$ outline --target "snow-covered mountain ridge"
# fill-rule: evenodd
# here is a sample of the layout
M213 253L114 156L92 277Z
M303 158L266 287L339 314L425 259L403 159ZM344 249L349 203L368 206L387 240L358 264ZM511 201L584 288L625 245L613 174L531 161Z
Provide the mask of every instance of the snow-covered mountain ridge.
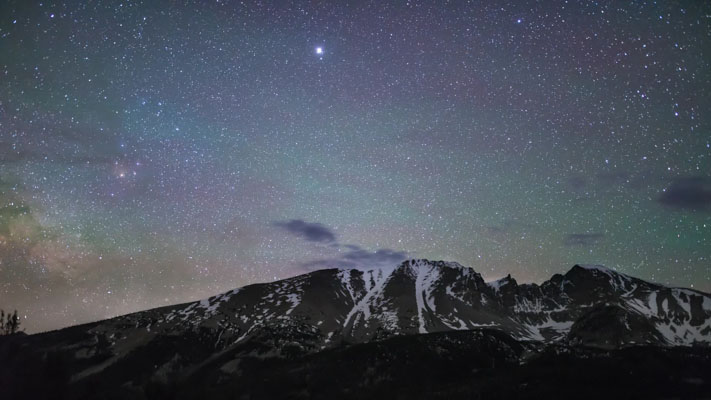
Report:
M519 284L510 276L488 283L473 269L451 262L420 260L408 260L396 266L370 270L326 269L279 281L242 287L199 301L154 309L46 333L0 341L0 359L15 365L12 370L30 369L43 376L49 368L58 368L71 386L114 385L104 379L114 379L116 384L183 381L209 374L219 381L242 376L240 364L245 360L270 359L294 360L348 348L353 344L400 343L396 339L419 338L401 343L428 342L428 351L438 354L439 338L449 344L453 340L474 352L485 351L488 357L502 357L516 365L529 359L528 354L544 354L549 349L566 352L588 349L603 351L644 346L664 349L711 345L711 295L696 290L667 287L616 272L601 266L577 265L564 274L557 274L542 284ZM463 344L464 338L470 338L477 343Z
M343 342L365 342L390 336L470 329L485 327L499 329L519 340L549 342L569 341L612 347L631 344L686 345L711 342L711 296L691 289L672 288L644 281L600 266L577 265L564 275L556 275L542 284L519 284L510 276L487 284L475 270L456 263L424 260L409 260L392 268L363 271L343 269L322 270L272 283L253 285L231 291L197 302L133 314L106 321L91 329L97 332L131 331L140 330L145 335L174 334L186 329L206 329L217 334L216 346L243 341L265 329L284 330L307 335L313 348L322 348ZM614 337L600 337L595 331L595 324L616 325ZM607 313L599 314L604 307L610 308Z

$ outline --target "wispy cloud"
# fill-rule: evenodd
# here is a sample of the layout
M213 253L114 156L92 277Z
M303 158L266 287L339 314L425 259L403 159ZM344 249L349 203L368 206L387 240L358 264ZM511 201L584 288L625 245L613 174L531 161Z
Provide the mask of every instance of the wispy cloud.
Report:
M378 268L397 264L408 258L407 252L394 250L385 248L371 252L354 245L346 245L347 251L336 257L311 261L303 263L302 266L308 268L357 268L361 269Z
M604 238L604 234L600 233L576 233L572 234L567 234L563 239L563 244L566 246L594 246L599 244Z
M283 229L292 234L300 237L308 241L325 243L336 242L336 235L327 227L319 223L314 223L308 222L298 219L293 219L288 221L278 221L273 223L274 225Z
M325 225L315 222L309 222L299 219L294 219L286 221L276 221L271 224L280 228L291 234L302 238L307 241L326 244L331 248L338 250L334 256L305 262L300 265L307 269L330 268L356 268L363 269L377 268L394 265L408 258L408 252L385 248L369 251L357 245L339 243L335 233Z
M657 199L659 203L672 208L696 211L711 209L711 178L707 177L685 177L675 179L664 191Z

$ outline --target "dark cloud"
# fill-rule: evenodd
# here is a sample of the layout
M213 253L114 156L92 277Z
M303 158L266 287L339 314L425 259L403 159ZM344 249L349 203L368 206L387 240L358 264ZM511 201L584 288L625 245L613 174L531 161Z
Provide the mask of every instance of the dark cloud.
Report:
M711 178L705 177L687 177L677 179L672 182L657 199L659 203L672 208L697 211L711 209Z
M312 223L297 219L293 219L289 221L282 221L274 222L274 225L283 229L294 235L299 236L308 241L326 243L335 242L336 238L335 234L327 227L319 223Z
M302 264L302 266L308 269L333 268L352 268L365 269L376 268L395 265L408 258L407 252L388 249L379 249L373 252L368 251L358 246L352 245L345 245L348 251L337 257L310 261Z
M629 183L630 176L629 173L622 171L614 171L608 172L600 173L596 175L599 185L604 188L612 188L622 186Z
M374 252L370 252L361 248L358 248L345 253L342 258L356 263L365 264L382 264L380 263L393 264L397 263L408 257L405 251L397 251L389 249L379 249Z
M604 237L604 234L600 233L577 233L573 234L567 234L564 238L562 243L566 246L594 246L600 243Z
M281 221L273 222L273 225L281 228L308 241L327 244L331 248L339 250L337 254L333 257L303 262L301 266L309 270L327 268L350 268L369 269L395 265L408 258L407 252L383 248L371 252L357 245L339 243L331 229L320 223L308 222L298 219L294 219L287 221Z

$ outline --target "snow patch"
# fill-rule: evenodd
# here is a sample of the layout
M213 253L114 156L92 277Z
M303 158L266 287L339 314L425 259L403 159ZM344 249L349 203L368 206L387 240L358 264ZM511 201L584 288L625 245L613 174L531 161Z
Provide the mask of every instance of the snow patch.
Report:
M436 282L439 277L439 272L429 263L419 260L410 261L410 267L413 273L416 274L415 285L416 294L415 295L417 306L419 326L419 333L427 333L425 326L424 314L426 313L425 304L432 310L434 311L434 303L431 298L433 282Z
M290 308L286 312L285 314L288 315L300 304L301 297L299 293L291 293L287 295L287 300L292 304Z
M367 292L355 305L349 312L344 320L343 327L346 327L354 316L357 318L353 321L352 328L354 329L360 321L362 315L364 320L369 319L371 314L370 309L370 304L372 300L377 298L381 293L385 284L390 278L395 268L383 268L374 270L364 271L363 278L366 286Z
M356 295L351 283L351 276L352 270L339 270L338 275L342 284L347 290L351 300L355 303L356 301Z
M541 330L548 329L555 331L555 335L552 340L558 340L564 338L570 330L573 324L573 321L555 321L549 314L547 318L544 322L533 324L523 324L524 328L530 332L530 336L526 339L538 341L545 341L546 339L541 332Z
M502 287L508 285L511 281L509 276L503 278L489 282L485 283L494 290L494 292L498 294L500 290Z

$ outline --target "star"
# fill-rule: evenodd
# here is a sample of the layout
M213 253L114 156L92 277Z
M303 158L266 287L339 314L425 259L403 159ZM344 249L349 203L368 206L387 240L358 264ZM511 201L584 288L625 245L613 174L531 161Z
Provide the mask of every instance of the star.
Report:
M710 106L711 72L706 59L691 50L709 48L711 39L700 31L679 29L708 15L707 7L626 3L608 9L546 2L512 8L507 5L461 4L456 11L436 5L409 6L406 2L382 2L357 10L330 2L305 2L298 12L249 1L204 8L199 0L185 0L171 8L171 19L147 3L118 8L105 1L87 8L82 0L64 0L41 13L30 6L3 10L3 41L14 53L3 62L3 111L0 153L0 305L28 314L27 332L59 328L70 321L105 318L108 305L112 315L200 298L248 284L289 277L330 263L378 262L404 256L455 260L493 279L511 273L524 281L541 282L579 262L604 263L644 279L709 291L710 181L711 141L707 138L711 123L699 114ZM273 223L299 219L308 237L332 228L325 242L298 239ZM87 279L81 286L68 281L74 273ZM26 292L44 293L52 288L52 296L27 297ZM191 22L176 29L174 18Z

